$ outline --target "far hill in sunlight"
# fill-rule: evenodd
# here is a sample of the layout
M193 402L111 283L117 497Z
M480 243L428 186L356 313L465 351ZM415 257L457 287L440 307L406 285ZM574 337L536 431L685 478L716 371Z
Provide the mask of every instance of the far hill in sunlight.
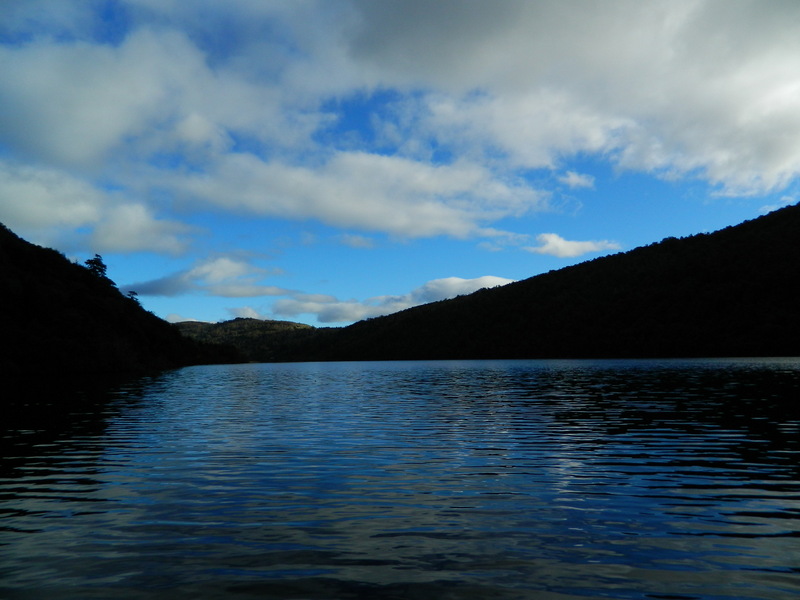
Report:
M309 325L285 321L263 320L248 318L239 318L219 323L212 323L193 321L181 322L174 324L182 334L199 341L234 346L241 353L245 360L256 362L270 362L278 360L286 360L298 354L299 348L307 343L317 330Z
M679 239L671 238L623 253L607 256L503 286L417 307L394 314L363 321L341 329L325 328L284 344L285 353L277 350L279 333L273 333L274 360L357 360L634 357L774 356L800 355L800 304L798 298L800 267L800 206L794 205L716 232Z

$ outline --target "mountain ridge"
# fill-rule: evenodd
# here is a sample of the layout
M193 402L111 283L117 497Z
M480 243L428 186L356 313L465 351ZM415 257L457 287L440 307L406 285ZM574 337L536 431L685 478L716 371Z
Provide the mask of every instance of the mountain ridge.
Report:
M701 233L681 238L670 237L648 245L540 274L514 283L416 307L339 328L319 328L283 341L275 333L270 343L281 350L269 355L269 360L287 361L533 358L605 358L800 355L800 311L797 304L800 267L800 205L793 205L712 233ZM256 352L251 359L265 359Z
M716 232L664 240L626 252L605 256L488 290L411 309L346 327L336 342L349 348L342 356L352 359L361 356L404 358L414 355L423 358L493 358L709 356L800 354L796 280L800 269L800 206L794 205ZM394 341L395 351L380 351L379 339ZM422 343L409 339L408 331L415 331L427 340ZM330 348L319 357L330 356Z
M0 361L4 373L15 375L130 372L212 362L452 359L749 356L800 356L800 283L800 205L794 205L716 232L673 238L544 273L517 282L419 306L339 328L319 328L287 321L236 319L219 323L186 322L172 325L143 309L135 298L124 296L108 277L69 261L57 251L28 243L0 225L0 321L5 339Z

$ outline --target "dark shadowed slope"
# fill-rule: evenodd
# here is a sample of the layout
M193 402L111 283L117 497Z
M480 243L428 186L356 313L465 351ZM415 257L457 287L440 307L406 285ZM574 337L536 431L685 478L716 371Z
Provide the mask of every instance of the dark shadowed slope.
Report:
M800 305L798 299L800 268L800 206L795 205L717 232L680 239L670 238L654 244L537 276L510 285L409 309L400 313L364 321L339 330L321 330L304 352L304 358L327 360L579 357L632 357L800 355Z
M57 251L29 244L0 224L0 329L2 333L2 350L0 354L0 368L5 377L95 376L139 372L205 362L221 362L234 357L218 349L184 338L174 327L142 308L136 300L123 295L103 273L71 262Z

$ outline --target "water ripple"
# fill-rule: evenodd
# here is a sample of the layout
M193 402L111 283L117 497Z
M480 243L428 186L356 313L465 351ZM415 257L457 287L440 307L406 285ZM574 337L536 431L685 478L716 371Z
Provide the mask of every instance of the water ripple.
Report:
M5 598L407 598L643 599L647 598L783 600L800 596L800 360L766 361L520 361L242 365L190 368L120 386L98 404L70 411L52 427L39 427L36 416L16 419L3 436L8 447L0 473L0 594Z

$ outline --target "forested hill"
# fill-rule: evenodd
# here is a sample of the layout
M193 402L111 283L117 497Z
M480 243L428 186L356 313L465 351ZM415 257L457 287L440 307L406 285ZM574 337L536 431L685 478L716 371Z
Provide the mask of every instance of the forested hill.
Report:
M141 307L135 298L123 295L105 274L105 266L99 256L89 261L88 267L74 263L55 250L39 247L22 239L0 224L0 330L2 334L2 349L0 353L0 370L6 378L18 376L41 380L54 376L97 376L140 372L206 362L220 362L236 358L230 352L185 338L172 326Z
M192 321L180 322L175 325L183 335L204 342L234 346L245 360L255 362L268 362L297 359L302 360L302 350L310 339L321 331L309 325L286 321L266 320L247 318L238 318L227 321L214 323Z
M800 356L800 206L794 205L720 231L678 239L672 238L627 252L608 256L511 284L365 321L337 330L322 330L302 352L303 358L326 360L583 357Z

